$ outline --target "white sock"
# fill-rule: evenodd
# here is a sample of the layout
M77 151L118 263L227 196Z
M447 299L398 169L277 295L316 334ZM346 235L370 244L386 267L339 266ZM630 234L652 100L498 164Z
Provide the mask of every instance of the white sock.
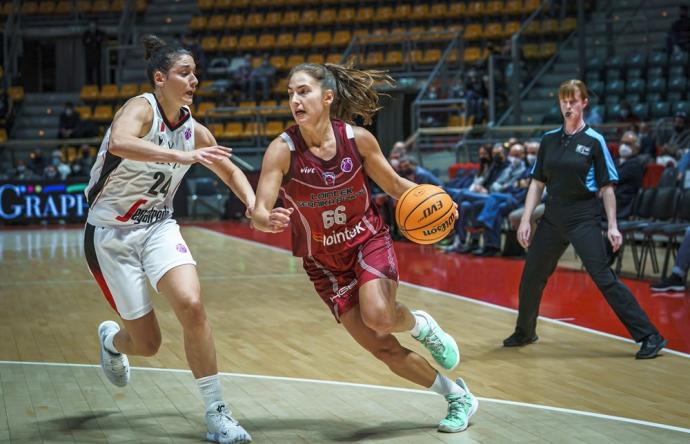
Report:
M442 396L446 396L451 393L456 394L462 395L466 393L465 390L453 381L448 378L440 373L437 373L436 379L432 385L429 389Z
M415 337L419 336L422 328L428 326L428 323L425 317L412 313L414 318L415 318L415 324L412 329L409 330L410 334Z
M208 376L196 379L200 392L205 404L206 411L210 410L212 404L223 401L222 394L222 389L218 373L214 375Z
M113 332L109 334L105 338L104 342L104 346L106 350L113 354L120 354L120 353L117 349L114 344L114 339L117 332Z

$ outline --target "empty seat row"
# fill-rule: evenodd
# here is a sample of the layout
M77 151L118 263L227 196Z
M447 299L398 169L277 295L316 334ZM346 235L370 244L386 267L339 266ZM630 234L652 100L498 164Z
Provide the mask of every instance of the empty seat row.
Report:
M152 86L147 82L142 84L132 83L123 84L120 88L114 84L103 84L100 88L96 85L89 84L85 85L81 88L80 96L80 100L89 102L96 101L108 101L125 100L142 93L147 92L152 92L153 90Z
M352 7L347 3L358 3L353 1L340 1L332 0L316 1L294 0L256 0L249 2L249 0L198 0L199 9L208 12L215 11L236 10L248 7L269 7L274 8L283 6L310 5L315 9L307 9L301 14L296 15L298 19L313 20L323 20L326 24L330 20L335 20L337 16L342 16L352 20L365 18L381 17L387 20L429 19L473 17L504 15L522 15L531 13L539 7L540 0L499 0L462 2L456 1L448 3L442 2L416 3L418 4L402 3L395 6L380 6L376 8L368 6ZM338 10L334 8L327 8L320 11L315 8L324 5L346 5Z
M74 2L71 0L61 0L57 1L47 0L41 1L28 1L22 2L19 11L22 15L55 15L70 14L75 12L82 13L104 14L111 13L121 13L124 9L126 0L78 0ZM0 9L0 15L7 16L11 13L13 4L10 0L2 5ZM136 0L135 7L137 12L143 12L146 8L147 4L147 0Z

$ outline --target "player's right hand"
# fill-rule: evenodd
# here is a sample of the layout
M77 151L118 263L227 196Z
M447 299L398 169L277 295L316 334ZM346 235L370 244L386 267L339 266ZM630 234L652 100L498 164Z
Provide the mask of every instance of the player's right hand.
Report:
M178 163L188 165L196 163L200 163L204 165L212 165L225 159L231 157L232 148L230 148L216 145L197 149L189 152L184 152L182 160Z
M281 232L285 230L289 224L290 220L290 216L295 209L291 208L276 207L270 212L269 217L269 225L271 232L276 233Z

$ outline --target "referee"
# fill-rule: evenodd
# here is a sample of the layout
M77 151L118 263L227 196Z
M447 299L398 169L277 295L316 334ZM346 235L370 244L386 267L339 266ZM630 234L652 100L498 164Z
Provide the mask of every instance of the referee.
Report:
M627 287L621 283L609 266L606 242L600 229L601 207L596 193L601 192L608 222L607 236L615 252L621 247L622 237L617 227L614 186L618 179L618 174L603 137L584 123L583 112L588 103L588 94L585 84L578 80L570 80L561 84L559 91L560 108L564 118L564 126L544 134L536 161L531 172L532 179L526 199L525 208L517 233L520 244L526 248L530 245L531 226L530 216L541 199L544 188L548 188L545 212L537 227L526 258L519 289L519 311L515 332L503 342L504 347L523 346L537 341L536 324L543 289L569 243L573 244L586 269L609 304L635 341L643 343L635 358L644 359L655 358L667 342L658 332Z

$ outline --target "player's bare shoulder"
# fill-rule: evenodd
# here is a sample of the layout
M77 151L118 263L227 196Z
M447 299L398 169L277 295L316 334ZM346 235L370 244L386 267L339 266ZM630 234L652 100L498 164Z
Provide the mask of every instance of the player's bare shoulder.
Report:
M113 131L121 123L123 127L130 127L137 124L140 129L138 136L142 137L149 132L154 118L154 111L148 100L145 97L139 96L128 99L123 106L117 111L113 119Z

